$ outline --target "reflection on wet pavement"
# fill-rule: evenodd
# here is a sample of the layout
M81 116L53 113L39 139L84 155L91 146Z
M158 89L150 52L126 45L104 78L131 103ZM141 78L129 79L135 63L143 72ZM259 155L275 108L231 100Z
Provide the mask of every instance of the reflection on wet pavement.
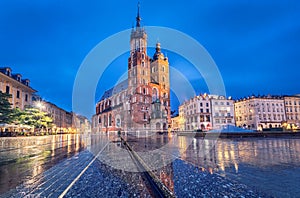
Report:
M164 185L168 187L177 197L197 197L201 196L218 197L295 197L300 194L298 186L300 179L300 139L292 138L282 138L278 139L266 138L224 139L212 140L171 135L148 134L144 136L134 133L123 134L127 141ZM66 197L103 197L111 195L125 197L150 197L151 194L141 175L137 170L128 153L115 134L93 134L89 136L77 135L39 137L16 140L8 138L0 141L1 148L0 153L1 165L0 194L5 192L5 197L26 195L49 196L57 197L66 189L94 158L97 158L67 192Z
M0 194L20 184L24 181L29 180L40 174L54 165L58 162L64 159L72 156L84 148L87 141L77 134L69 134L67 135L39 136L40 137L10 137L0 138Z

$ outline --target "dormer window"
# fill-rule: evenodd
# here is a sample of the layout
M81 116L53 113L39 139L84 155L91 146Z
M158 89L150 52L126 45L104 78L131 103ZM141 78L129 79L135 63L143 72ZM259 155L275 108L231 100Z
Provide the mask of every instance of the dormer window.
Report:
M25 85L28 86L29 86L29 80L27 78L25 81Z
M20 82L22 81L22 76L19 74L16 75L16 80Z
M11 76L11 71L8 67L6 70L6 74L7 76Z

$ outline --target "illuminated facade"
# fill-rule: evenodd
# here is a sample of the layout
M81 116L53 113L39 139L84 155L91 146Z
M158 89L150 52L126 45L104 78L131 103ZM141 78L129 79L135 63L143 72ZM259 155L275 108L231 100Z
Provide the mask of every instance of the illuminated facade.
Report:
M185 119L184 115L185 115L184 105L182 105L178 107L179 111L179 115L178 117L179 121L178 125L179 123L179 131L184 131L185 129Z
M123 130L127 131L134 130L140 131L145 130L149 131L151 130L158 131L167 130L170 126L171 122L170 113L170 95L169 66L168 59L161 51L160 43L156 43L156 51L151 59L147 54L147 34L144 28L142 28L140 23L141 19L138 11L136 19L136 27L132 29L130 37L130 56L128 59L128 79L118 84L104 93L100 100L96 105L96 115L93 116L93 131L97 132L102 131L112 131Z
M211 95L205 94L201 94L196 96L185 102L179 106L179 115L180 123L183 123L184 127L181 128L181 130L204 130L217 129L223 126L228 125L234 125L234 109L233 100L225 98L224 96Z
M43 111L47 112L49 116L53 119L53 125L54 123L58 131L67 131L69 128L69 131L72 127L72 113L68 112L54 104L50 102L44 101L43 100L42 105L39 105L42 111Z
M212 123L214 129L219 129L225 126L230 125L235 125L234 112L234 101L230 98L227 99L226 97L222 96L211 95L210 98L211 103L212 121L213 125Z
M176 116L171 118L171 131L179 131L180 129L180 119L179 115Z
M51 130L54 132L68 133L83 132L87 132L91 131L91 125L89 121L86 117L65 110L50 102L41 99L38 95L34 95L33 100L33 105L34 107L39 109L44 112L46 112L48 116L52 118L53 124L53 126Z
M270 96L258 97L253 96L239 100L237 100L234 105L235 110L236 126L240 127L257 130L261 130L267 128L275 128L282 127L282 125L286 120L284 104L284 99L281 97Z
M211 109L211 105L209 95L205 94L203 95L196 96L183 103L179 108L183 109L184 129L185 130L199 130L199 129L203 130L207 130L212 128Z
M288 129L296 129L300 127L300 96L284 96L284 100L286 116L286 126L284 126Z
M5 68L0 68L0 91L3 93L11 94L12 97L8 101L12 104L12 108L19 108L23 111L26 106L30 106L32 103L32 94L36 92L35 90L31 88L29 84L31 82L27 79L22 79L22 75L20 74L13 74L11 68L7 67L3 67Z

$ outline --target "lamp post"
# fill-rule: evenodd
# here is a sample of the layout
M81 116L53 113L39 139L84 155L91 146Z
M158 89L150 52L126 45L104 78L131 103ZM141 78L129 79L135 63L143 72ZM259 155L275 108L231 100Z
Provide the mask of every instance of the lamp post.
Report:
M44 103L40 100L36 102L35 105L39 110L41 112L43 112L43 110L45 107ZM41 115L39 118L39 121L41 121ZM42 126L40 123L40 128Z

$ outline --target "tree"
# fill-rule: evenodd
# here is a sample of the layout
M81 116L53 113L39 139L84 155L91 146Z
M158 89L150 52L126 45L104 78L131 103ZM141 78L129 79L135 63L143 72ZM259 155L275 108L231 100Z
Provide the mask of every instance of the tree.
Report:
M11 98L11 96L10 94L2 93L0 90L0 123L6 123L8 124L12 122L14 118L13 117L13 109L11 107L11 103L9 102L9 98Z
M40 111L39 109L33 108L26 108L23 113L21 113L19 118L20 122L20 124L24 124L26 125L33 126L38 129L42 129L43 128L47 129L50 127L52 127L52 122L53 122L52 118L48 116L46 112Z

